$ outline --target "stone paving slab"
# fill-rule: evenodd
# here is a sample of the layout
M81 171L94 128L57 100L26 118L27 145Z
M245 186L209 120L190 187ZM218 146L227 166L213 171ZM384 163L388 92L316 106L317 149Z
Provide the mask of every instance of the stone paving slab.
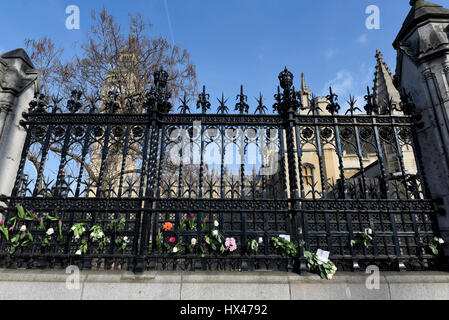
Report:
M439 272L381 273L379 290L368 290L365 284L369 275L362 273L338 273L333 280L323 280L315 275L300 276L296 274L277 272L252 272L248 273L228 272L149 272L142 275L136 275L130 272L81 271L79 275L79 288L71 290L67 287L66 282L72 280L65 270L38 271L34 270L10 270L0 269L0 300L26 300L31 299L54 300L91 300L95 299L106 300L263 300L389 300L416 299L449 299L449 273Z

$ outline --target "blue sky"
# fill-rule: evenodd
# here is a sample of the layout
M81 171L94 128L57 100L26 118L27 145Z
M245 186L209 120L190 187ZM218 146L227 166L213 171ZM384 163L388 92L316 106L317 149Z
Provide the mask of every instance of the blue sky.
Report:
M254 98L260 91L265 95L267 106L271 107L278 82L276 77L285 65L295 74L295 85L299 88L301 71L305 73L309 86L316 95L323 95L327 86L331 83L342 100L347 98L349 92L356 96L363 96L366 86L372 84L375 62L375 50L379 47L393 72L395 68L395 54L392 43L410 9L409 0L317 0L313 1L293 0L129 0L125 1L75 0L3 1L0 16L0 28L4 30L0 43L0 50L6 51L22 47L24 38L38 38L45 35L50 37L70 55L73 51L73 43L82 40L89 27L92 9L101 10L104 6L123 24L127 21L128 13L141 13L146 21L153 24L153 35L164 37L190 52L193 61L196 65L199 85L205 84L214 104L223 91L229 99L229 107L232 105L242 83L254 109ZM70 30L65 29L65 7L73 4L78 5L81 11L81 30ZM380 10L380 30L368 30L364 24L368 16L365 12L368 5L377 5ZM449 7L449 0L434 0L439 4Z

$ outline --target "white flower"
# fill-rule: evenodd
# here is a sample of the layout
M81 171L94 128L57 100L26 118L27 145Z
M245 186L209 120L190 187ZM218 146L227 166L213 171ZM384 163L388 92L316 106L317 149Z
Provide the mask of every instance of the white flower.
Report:
M72 226L71 231L74 231L76 229L75 226Z
M129 239L126 235L123 239L126 243L129 243Z
M83 227L82 231L85 232L87 230Z
M262 244L264 242L263 237L259 237L258 242L260 244Z
M54 234L54 230L55 229L51 228L49 229L48 229L46 233L48 237L49 236L50 236Z
M444 244L445 242L442 238L438 238L440 239L438 240L439 244Z
M336 272L338 269L335 265L333 266L332 267L332 271Z
M95 236L96 235L92 232L90 235L91 238L94 238Z
M103 238L104 237L104 233L100 231L97 235L98 238Z
M332 274L328 274L327 277L328 280L332 280L333 279L333 275Z
M177 253L178 252L178 248L176 247L173 248L173 253Z
M214 222L214 226L217 227L219 226L219 223L216 219Z
M196 238L192 238L191 243L192 246L195 246L197 243L197 239Z
M20 229L21 232L26 232L27 228L24 224Z
M74 254L78 255L82 255L82 254L81 250L79 250Z
M213 236L218 236L218 230L214 230L212 233Z
M371 228L368 228L367 231L368 234L371 235L372 235L373 232Z
M80 237L81 236L77 235L75 237L76 240L80 239Z

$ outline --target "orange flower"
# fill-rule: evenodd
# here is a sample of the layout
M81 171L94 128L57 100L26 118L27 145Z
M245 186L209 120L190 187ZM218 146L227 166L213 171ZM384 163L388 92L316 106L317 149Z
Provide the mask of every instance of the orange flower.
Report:
M166 222L163 226L164 231L169 231L173 228L173 224L169 222Z

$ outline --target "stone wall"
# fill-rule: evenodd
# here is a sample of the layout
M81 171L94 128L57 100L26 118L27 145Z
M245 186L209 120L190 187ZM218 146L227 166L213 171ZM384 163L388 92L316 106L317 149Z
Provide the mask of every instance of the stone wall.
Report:
M0 171L1 175L0 186L0 195L4 195L9 196L12 190L17 173L21 156L23 146L26 136L26 130L19 123L23 119L22 114L28 110L29 104L34 97L35 93L40 91L39 76L39 72L35 69L26 52L22 49L18 49L5 53L0 56Z

